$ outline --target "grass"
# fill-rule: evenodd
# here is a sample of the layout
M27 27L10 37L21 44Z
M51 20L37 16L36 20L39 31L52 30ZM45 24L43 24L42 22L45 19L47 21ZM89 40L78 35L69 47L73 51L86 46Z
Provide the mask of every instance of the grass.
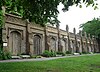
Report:
M40 61L26 62L14 62L4 63L0 63L0 72L100 72L100 55L95 55L91 56L86 56L76 57L68 58L58 59L46 61Z

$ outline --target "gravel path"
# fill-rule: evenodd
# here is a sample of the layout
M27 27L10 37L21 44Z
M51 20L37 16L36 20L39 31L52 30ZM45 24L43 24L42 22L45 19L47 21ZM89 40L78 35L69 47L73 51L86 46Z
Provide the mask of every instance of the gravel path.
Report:
M31 61L39 61L52 60L62 58L68 58L73 57L86 56L99 55L100 55L100 54L86 54L84 55L76 55L68 56L56 57L44 58L38 58L34 59L36 58L30 59L17 59L5 60L0 60L0 63L7 62L18 62Z

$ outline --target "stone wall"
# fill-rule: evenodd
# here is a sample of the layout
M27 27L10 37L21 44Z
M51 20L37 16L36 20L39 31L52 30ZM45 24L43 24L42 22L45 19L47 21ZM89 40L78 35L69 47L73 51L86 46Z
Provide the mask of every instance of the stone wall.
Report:
M60 29L59 30L59 25L55 26L57 27L47 26L43 27L38 24L28 22L27 20L22 20L22 18L9 14L6 14L4 19L5 23L2 32L3 30L3 41L4 51L8 51L9 52L13 55L24 54L29 54L36 55L41 54L45 51L43 50L55 51L57 52L58 51L62 52L71 51L72 53L77 52L99 52L99 47L95 37L90 38L90 34L88 38L86 35L86 34L85 32L85 36L82 36L81 30L79 34L76 34L76 30L74 27L73 32L74 33L69 32L68 29L69 31L68 25L66 25L66 29L65 31Z

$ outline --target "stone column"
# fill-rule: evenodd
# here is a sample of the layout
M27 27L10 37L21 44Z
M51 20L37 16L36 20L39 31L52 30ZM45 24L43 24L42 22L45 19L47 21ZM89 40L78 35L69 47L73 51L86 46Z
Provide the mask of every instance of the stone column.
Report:
M82 35L82 31L79 31L80 41L80 45L79 52L82 53L83 46Z
M93 52L95 52L95 43L94 36L92 35L93 47Z
M96 54L97 50L96 43L96 39L94 35L94 51Z
M5 6L2 6L3 16L3 24L1 29L0 27L1 30L0 31L2 31L1 35L2 35L3 48L4 51L6 52L10 51L8 49L8 44L7 37L8 39L7 34L7 29L5 25L6 24L5 21L6 21L5 18L6 17L5 12L6 9ZM1 42L0 41L0 43L1 43Z
M88 34L89 42L89 52L92 52L91 40L90 34Z
M93 36L92 34L91 41L92 47L91 45L92 49L92 52L94 52L94 44L93 40Z
M72 52L78 52L77 40L76 35L76 29L74 28L73 30L75 42L74 40L74 50L73 48L74 51Z
M88 48L87 39L87 34L88 33L84 32L85 38L85 42L86 40L85 45L86 43L85 48L86 53Z
M33 55L33 38L32 33L30 29L30 24L31 24L27 18L26 23L26 53L32 55Z
M97 40L98 44L98 49L100 54L100 39L98 38Z
M2 33L2 37L3 45L3 49L5 52L9 52L8 47L7 35L6 31L7 33L6 28L3 28Z
M49 27L45 26L45 50L51 51L50 50L50 44L48 36L48 28Z
M68 25L66 25L66 29L67 35L67 45L66 43L67 47L66 51L70 51L71 53L70 44L69 33L69 29Z
M62 52L62 48L61 43L60 31L59 26L61 25L57 24L56 26L58 33L58 51L61 52Z
M97 51L95 52L99 53L99 45L96 37L95 36L96 45L96 49Z
M30 34L29 27L29 20L27 18L26 23L26 54L29 54L30 53L30 49L29 38L29 32Z

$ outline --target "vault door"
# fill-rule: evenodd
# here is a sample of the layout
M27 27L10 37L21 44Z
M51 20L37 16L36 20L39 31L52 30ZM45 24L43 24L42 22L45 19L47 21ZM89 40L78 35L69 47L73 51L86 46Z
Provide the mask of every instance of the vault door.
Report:
M21 53L21 36L19 32L11 32L10 39L9 38L10 46L10 52L13 54L11 55L16 55Z
M34 38L34 54L37 55L41 54L42 50L41 49L42 44L41 46L42 42L41 44L42 40L41 42L41 37L37 35L35 35Z

